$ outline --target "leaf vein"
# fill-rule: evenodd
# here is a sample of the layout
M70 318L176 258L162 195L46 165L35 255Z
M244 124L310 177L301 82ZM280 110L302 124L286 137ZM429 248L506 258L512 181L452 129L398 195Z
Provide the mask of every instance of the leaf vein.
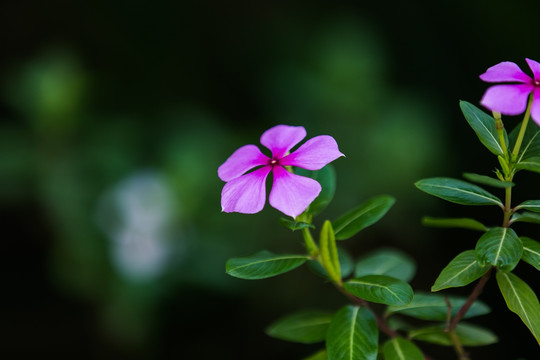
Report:
M470 194L487 199L492 202L498 205L501 205L502 207L502 203L499 201L494 200L494 199L487 196L476 193L469 191L464 190L452 187L440 185L431 184L428 186L444 188L462 192Z

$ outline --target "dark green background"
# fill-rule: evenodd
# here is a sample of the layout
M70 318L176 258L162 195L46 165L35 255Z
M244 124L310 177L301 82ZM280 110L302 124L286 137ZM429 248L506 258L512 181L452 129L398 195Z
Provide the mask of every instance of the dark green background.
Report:
M514 61L525 69L525 57L540 60L537 1L456 1L446 2L350 1L322 2L251 1L91 1L4 1L0 6L1 69L0 128L0 209L3 221L3 250L0 255L2 292L0 353L11 359L53 354L56 358L127 359L299 359L319 348L286 343L266 337L262 329L277 317L304 307L339 308L345 301L330 286L304 268L282 277L254 282L226 277L223 266L228 257L248 255L263 248L276 252L299 252L302 248L299 235L277 225L278 212L269 207L253 216L220 213L221 182L216 169L238 146L257 142L262 131L277 124L303 125L310 136L332 134L346 157L335 161L339 186L334 201L321 216L332 219L371 196L387 193L397 197L396 207L379 223L345 244L356 257L378 246L395 246L410 253L420 264L413 286L427 291L441 268L460 251L473 248L478 234L465 231L421 228L420 216L473 216L491 226L503 220L497 208L465 208L433 199L414 188L413 182L423 177L442 176L458 177L465 171L489 174L497 162L477 140L458 110L459 98L477 105L486 87L477 76L499 61ZM155 270L145 274L119 265L112 234L102 229L121 229L123 212L111 198L134 182L143 186L133 196L165 209L166 222L158 232L168 254ZM519 319L505 309L494 281L489 283L482 298L496 310L477 322L493 328L502 340L498 345L472 350L473 359L537 359L538 346ZM539 197L537 174L518 175L515 201ZM538 291L537 273L520 264L516 272ZM166 190L165 206L147 194L149 183ZM439 359L454 359L451 349L426 348ZM515 230L538 239L538 228L522 226ZM519 119L507 119L506 126L512 128ZM146 251L133 250L143 258Z

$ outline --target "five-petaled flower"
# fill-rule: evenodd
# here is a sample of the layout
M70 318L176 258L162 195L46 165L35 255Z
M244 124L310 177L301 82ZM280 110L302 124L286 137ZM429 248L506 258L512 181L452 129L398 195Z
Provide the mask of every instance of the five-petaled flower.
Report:
M501 82L510 84L495 85L488 88L480 103L487 108L505 115L517 115L523 113L527 106L529 94L532 92L533 100L531 107L531 116L536 123L540 125L540 63L530 59L526 60L533 74L533 78L524 73L514 62L502 62L489 68L484 74L480 75L481 79L486 82L495 83Z
M220 179L226 182L222 191L221 205L224 212L236 212L250 214L259 212L263 209L266 197L266 177L273 171L273 183L269 198L270 205L293 218L301 214L319 194L321 190L320 184L313 179L291 173L284 166L292 166L311 170L318 170L343 155L339 150L336 141L330 136L324 135L315 137L307 141L295 151L289 154L290 150L306 136L306 130L300 126L278 125L264 132L260 139L261 144L270 150L272 154L271 159L265 155L254 145L246 145L236 150L218 169L218 175ZM246 174L250 170L260 166L260 168Z

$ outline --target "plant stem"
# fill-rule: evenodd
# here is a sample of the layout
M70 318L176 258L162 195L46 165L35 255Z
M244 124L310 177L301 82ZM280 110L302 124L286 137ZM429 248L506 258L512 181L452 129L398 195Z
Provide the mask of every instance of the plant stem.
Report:
M481 293L485 285L489 279L492 271L493 267L492 267L482 276L469 296L464 304L453 318L446 330L450 333L454 332L459 322L465 315L469 309L474 303L478 297Z
M503 227L507 228L509 225L510 216L512 215L513 211L512 207L511 206L511 193L512 189L509 187L505 189L505 205L504 210ZM512 180L510 177L510 181Z
M504 125L502 121L501 114L497 112L493 112L493 115L495 119L495 127L497 132L499 136L499 140L503 151L504 157L507 161L508 159L508 152L505 138L504 133Z
M519 152L529 120L531 111L531 107L533 102L534 97L532 91L529 97L527 108L518 136L516 143L512 152L512 162L516 162Z
M468 355L464 350L462 345L455 331L450 331L448 333L453 345L459 360L470 360L469 356Z

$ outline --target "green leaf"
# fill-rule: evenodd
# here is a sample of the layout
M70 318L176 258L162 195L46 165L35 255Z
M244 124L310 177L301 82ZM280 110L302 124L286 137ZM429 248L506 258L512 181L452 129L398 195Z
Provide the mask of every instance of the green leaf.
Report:
M335 221L333 223L335 234L337 240L342 240L350 238L363 229L375 223L383 217L395 203L395 199L390 196L383 195L372 198L342 216Z
M351 293L356 296L371 302L380 303L388 305L406 305L412 301L414 294L409 284L401 280L387 276L381 275L369 275L352 279L343 284L344 288Z
M326 220L323 225L321 230L320 237L320 257L324 268L331 279L335 282L340 282L341 278L341 272L340 265L338 257L338 252L335 239L334 232L331 222L328 220Z
M353 260L351 256L347 251L342 248L338 248L338 255L342 278L349 276L353 272L354 268L354 264ZM323 277L328 278L328 274L327 273L318 261L313 260L308 262L308 267L318 275Z
M494 187L499 188L509 188L514 186L515 184L512 182L504 181L494 178L488 176L471 173L464 173L463 176L466 179L472 182L480 184Z
M529 329L540 345L540 304L533 290L522 280L514 274L498 271L496 277L499 287L509 309L513 312L517 314Z
M293 173L303 176L309 177L320 183L322 189L318 196L309 206L307 212L313 216L317 215L323 211L333 199L336 187L336 176L334 168L331 163L319 170L315 171L311 171L300 168L295 168Z
M474 230L486 232L488 229L486 226L478 221L470 218L444 218L422 217L422 224L426 226L448 228L461 228Z
M502 270L506 271L510 271L516 266L520 259L523 251L523 247L519 238L513 230L509 228L496 227L489 230L481 236L476 245L475 251L477 260L481 265L490 264L497 267Z
M468 123L472 127L482 144L495 155L504 155L504 152L499 142L499 136L495 127L495 122L494 118L479 109L473 105L465 101L460 101L460 107Z
M444 178L434 178L424 179L417 182L415 184L419 189L429 194L457 204L468 205L496 205L503 207L501 201L495 196L483 189L477 186L464 181L450 178Z
M304 360L328 360L327 350L321 350L317 352L308 357L303 359Z
M540 212L540 200L529 200L522 203L516 207L516 210L520 210L523 209L535 212Z
M456 334L462 345L467 346L480 346L489 345L497 342L498 340L497 336L489 330L478 326L460 322L456 329ZM411 339L423 341L439 345L448 346L452 346L452 341L447 331L445 331L446 325L435 325L426 327L410 332L409 335Z
M517 160L518 163L529 158L533 157L540 156L540 129L536 123L532 121L529 121L522 142ZM519 123L512 131L509 136L510 139L511 149L513 149L517 139L522 123Z
M520 237L523 244L523 249L522 260L533 266L540 271L540 243L530 238L526 237Z
M524 212L520 213L516 212L512 216L510 220L510 223L519 222L524 222L540 224L540 214L535 213L531 212Z
M490 266L481 266L476 259L475 250L468 250L461 253L452 260L441 272L431 289L431 291L437 291L448 288L465 286L476 280L485 274L489 270Z
M233 258L228 260L226 264L226 273L232 276L243 279L262 279L272 277L292 270L298 267L308 260L310 256L304 255L277 255L267 251L261 251L251 256L242 258Z
M378 330L376 321L374 316L368 308L353 306L345 306L339 310L332 320L328 330L326 343L329 360L376 360L378 351Z
M305 222L290 220L292 219L284 218L283 217L278 220L280 224L289 229L293 231L302 230L300 229L307 228L315 228L315 226L311 224Z
M538 157L532 157L525 160L523 160L515 165L515 168L519 170L526 170L534 172L539 172L540 174L540 156L536 156Z
M405 339L401 338L395 338L386 342L383 346L383 354L385 360L423 360L425 359L420 349L416 345L409 341Z
M413 301L409 304L404 306L391 306L387 308L388 315L397 313L424 320L440 321L444 321L447 319L448 307L445 297L449 301L452 306L452 316L456 315L459 310L465 303L467 299L462 297L454 296L445 296L437 294L423 293L419 292L414 295ZM468 310L464 317L469 318L486 314L490 312L490 308L486 304L479 300L477 300Z
M408 282L413 278L416 270L416 265L414 260L406 254L398 250L387 248L375 251L367 255L359 260L356 265L355 274L356 277L360 277L368 275L384 275Z
M304 311L295 313L282 318L271 324L266 330L267 335L276 338L288 341L308 344L320 342L324 341L326 338L326 334L333 315L332 313L320 311Z

